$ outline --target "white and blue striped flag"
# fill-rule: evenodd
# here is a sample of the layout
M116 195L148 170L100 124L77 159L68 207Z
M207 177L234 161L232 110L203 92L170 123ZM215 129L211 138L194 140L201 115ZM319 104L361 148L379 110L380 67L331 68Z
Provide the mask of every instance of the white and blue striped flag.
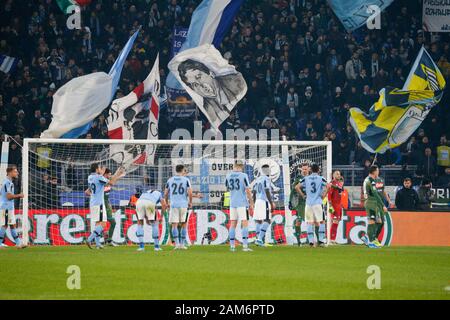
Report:
M203 0L196 9L193 14L188 32L187 38L179 52L206 44L212 44L217 48L219 48L222 41L229 29L244 0L223 0L219 1L215 0ZM166 81L166 86L170 88L180 90L184 87L179 83L174 75L170 73Z
M18 62L18 59L13 57L11 57L4 55L0 55L0 71L2 71L5 73L9 73L13 72Z
M112 102L119 82L124 63L130 51L139 32L138 29L128 41L115 62L108 74L104 72L99 72L93 73L72 79L56 91L53 97L52 112L52 121L48 129L41 134L41 138L76 138L88 132L92 125L93 120Z

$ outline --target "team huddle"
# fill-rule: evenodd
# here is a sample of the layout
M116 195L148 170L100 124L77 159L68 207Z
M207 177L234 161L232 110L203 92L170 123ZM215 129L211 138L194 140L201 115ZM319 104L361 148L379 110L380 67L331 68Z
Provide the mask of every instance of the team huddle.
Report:
M336 243L337 228L343 212L341 197L343 190L343 179L339 171L333 172L333 180L329 183L320 174L320 167L316 164L309 165L305 163L298 166L299 174L293 182L288 207L296 214L295 233L299 246L301 242L301 223L307 222L307 241L311 247ZM264 240L271 225L272 215L276 207L274 199L274 190L270 177L270 166L266 164L261 167L260 174L252 183L244 171L245 163L239 160L234 163L232 171L228 173L225 179L225 186L229 195L229 215L230 219L229 236L230 251L236 251L236 229L238 222L241 222L242 245L245 252L252 251L249 247L249 223L251 216L256 226L256 246L271 246ZM167 181L163 190L149 190L142 192L136 202L137 229L136 234L139 245L138 251L144 251L144 223L151 225L155 251L161 251L159 240L159 223L157 205L161 206L162 212L168 211L168 221L171 227L171 234L175 250L186 250L188 245L187 236L187 225L189 213L193 203L193 198L202 196L193 192L186 167L180 164L175 167L176 174ZM121 167L112 175L111 171L97 163L91 165L91 173L88 178L88 188L85 192L89 197L90 216L92 231L85 242L89 248L104 249L103 243L109 243L114 246L118 245L111 241L115 223L109 198L111 187L126 173ZM361 239L370 248L382 247L378 239L384 225L384 215L387 211L386 203L392 204L384 189L384 183L379 177L379 168L372 166L363 186L366 212L368 220L366 233ZM7 176L1 187L0 218L0 247L4 246L6 231L9 225L11 235L18 248L24 248L17 233L14 206L15 199L23 198L23 194L15 194L13 180L20 175L16 167L9 167L7 171ZM326 236L325 202L327 201L331 219L330 240ZM108 234L104 234L108 220L110 225Z

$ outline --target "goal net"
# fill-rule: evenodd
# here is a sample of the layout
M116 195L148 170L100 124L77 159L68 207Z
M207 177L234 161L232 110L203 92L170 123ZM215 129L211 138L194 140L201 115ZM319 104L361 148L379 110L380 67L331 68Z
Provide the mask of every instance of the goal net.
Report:
M331 142L305 142L283 141L269 142L247 141L163 140L153 141L38 139L25 139L23 147L23 216L29 219L21 219L23 242L32 245L81 245L93 228L90 218L89 197L85 192L88 187L87 180L92 163L98 163L110 169L113 173L120 167L125 167L126 173L107 193L111 209L105 233L105 241L112 241L117 244L135 244L139 242L136 235L137 223L134 206L136 200L142 192L150 189L163 190L167 180L175 174L175 165L180 164L186 165L194 194L193 208L189 213L187 225L188 231L187 240L189 244L224 244L228 242L229 210L224 204L225 178L236 159L245 160L245 170L251 182L260 175L262 165L269 164L271 171L270 178L273 184L276 207L269 230L266 235L266 242L277 244L297 244L294 226L296 215L288 207L291 185L298 173L298 166L304 162L320 164L323 175L329 179L331 172ZM170 244L172 240L167 213L158 208L160 244ZM144 225L144 242L153 243L151 226ZM249 243L255 241L255 224L251 218L249 224ZM235 233L237 241L241 240L240 223ZM306 241L306 226L302 226L302 241Z

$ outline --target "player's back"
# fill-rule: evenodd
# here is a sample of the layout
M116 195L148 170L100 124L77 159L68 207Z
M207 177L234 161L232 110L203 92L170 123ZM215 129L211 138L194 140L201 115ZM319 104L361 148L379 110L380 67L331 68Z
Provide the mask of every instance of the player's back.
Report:
M143 193L142 194L139 199L146 200L150 201L156 204L157 204L161 201L162 197L162 193L160 191L154 190L149 190Z
M307 176L302 179L301 183L305 190L306 194L306 204L310 206L315 205L322 204L322 195L323 189L326 185L326 180L321 176L315 173Z
M246 194L246 190L249 186L249 180L247 174L240 172L234 171L227 175L225 183L227 188L230 192L230 207L235 208L244 207L248 207L248 200Z
M14 185L12 181L7 178L3 181L1 188L0 196L1 195L0 201L1 199L0 205L1 209L14 209L14 199L8 200L7 198L7 194L9 193L14 194Z
M88 176L88 185L91 192L90 201L90 206L94 206L103 205L104 203L104 192L105 186L108 182L108 179L107 179L101 175L94 173Z
M272 193L272 189L271 182L269 177L265 175L261 175L261 176L257 178L253 187L253 189L256 193L256 198L257 200L261 200L268 201L266 191L268 189L271 195Z
M174 176L167 181L166 187L169 191L169 196L170 204L172 208L188 208L188 190L191 186L190 182L188 178L183 176Z

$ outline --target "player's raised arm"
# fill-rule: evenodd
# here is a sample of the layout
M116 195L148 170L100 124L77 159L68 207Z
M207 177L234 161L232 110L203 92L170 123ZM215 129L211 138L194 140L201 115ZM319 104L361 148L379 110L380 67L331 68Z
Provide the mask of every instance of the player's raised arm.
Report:
M115 184L121 177L125 176L125 169L123 167L119 167L116 171L115 173L108 182L107 184L111 186Z

